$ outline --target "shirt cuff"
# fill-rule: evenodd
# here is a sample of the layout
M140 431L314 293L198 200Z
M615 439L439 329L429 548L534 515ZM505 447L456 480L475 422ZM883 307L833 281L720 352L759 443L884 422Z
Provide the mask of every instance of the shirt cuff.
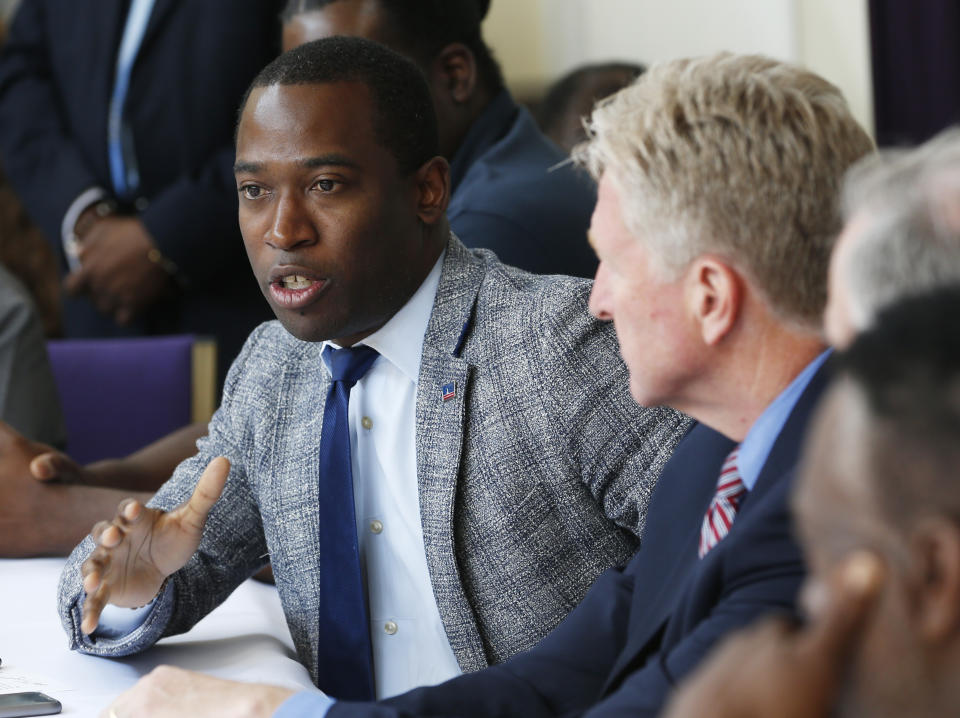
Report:
M61 226L61 236L62 244L69 268L74 271L80 267L77 255L77 239L73 229L82 212L95 203L107 197L107 191L100 187L91 187L80 194L68 208L63 218Z
M96 628L90 638L105 638L113 640L119 640L131 634L145 623L161 595L167 597L173 589L172 582L167 582L162 593L157 596L144 606L136 609L125 608L108 604L103 608Z
M334 699L319 691L303 691L295 694L285 701L273 714L273 718L324 718L334 703Z

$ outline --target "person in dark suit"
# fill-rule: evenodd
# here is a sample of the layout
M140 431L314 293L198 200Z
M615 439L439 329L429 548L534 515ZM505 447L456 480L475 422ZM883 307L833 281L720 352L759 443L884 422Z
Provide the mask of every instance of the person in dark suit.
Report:
M307 41L335 35L354 35L380 42L414 60L429 79L441 136L440 153L450 161L452 195L447 215L454 232L466 246L492 249L504 263L538 273L592 277L597 264L584 239L595 197L595 187L587 175L564 163L566 155L541 133L529 112L515 103L505 86L498 64L482 38L481 21L490 4L470 0L289 0L283 15L283 50L288 50Z
M930 559L916 553L916 546L939 546L943 557L957 553L955 494L960 404L951 389L960 381L960 346L954 324L960 304L960 133L955 127L913 150L885 150L853 166L843 184L845 226L831 254L825 333L836 348L847 349L805 451L804 469L797 483L794 511L810 573L808 595L820 598L806 603L803 624L772 618L730 637L671 702L671 718L703 715L707 709L716 718L761 716L896 715L956 715L956 666L943 646L958 643L956 562L930 571L949 578L939 582L913 581ZM917 622L926 610L907 617L895 613L897 593L909 597L909 604L927 606L931 600L949 606L948 619L931 633Z
M539 645L497 666L376 703L332 701L326 696L262 686L239 686L171 668L156 672L113 702L114 715L174 715L188 704L173 696L188 695L194 713L214 715L213 707L267 716L657 716L670 692L721 636L771 611L791 609L805 572L788 520L787 497L805 423L824 382L825 347L820 330L829 249L839 228L838 187L846 168L873 149L872 141L853 118L837 88L806 70L757 56L722 55L658 65L592 113L590 143L578 154L600 181L590 234L600 262L589 305L597 318L613 320L630 376L630 392L641 405L672 405L699 419L665 468L651 503L640 549L627 567L604 572L578 607ZM101 535L100 548L85 568L89 589L99 591L110 557L143 534L121 514ZM201 490L193 508L205 512L214 496Z
M671 701L669 718L691 718L707 714L721 718L814 718L871 716L876 718L952 716L960 713L960 698L956 678L960 660L960 493L955 475L960 464L960 392L960 343L956 329L960 292L954 284L886 303L835 362L835 378L816 415L795 490L794 515L810 570L802 623L770 618L730 637ZM923 234L931 229L922 222L913 226Z
M66 302L64 325L68 337L191 332L217 336L223 369L228 365L251 328L267 316L244 258L236 220L237 203L232 174L232 135L237 104L252 76L278 52L277 1L221 0L193 4L179 0L85 0L67 3L38 0L20 3L0 59L0 157L12 185L69 270L65 284L74 296Z

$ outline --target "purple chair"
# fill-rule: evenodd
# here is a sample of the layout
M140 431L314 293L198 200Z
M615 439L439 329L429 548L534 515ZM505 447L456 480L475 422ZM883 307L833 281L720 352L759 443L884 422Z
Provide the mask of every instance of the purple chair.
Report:
M66 451L81 463L126 455L191 422L208 420L215 405L215 342L190 335L172 336L113 339L78 339L49 341L48 346L51 365L61 400L68 438Z

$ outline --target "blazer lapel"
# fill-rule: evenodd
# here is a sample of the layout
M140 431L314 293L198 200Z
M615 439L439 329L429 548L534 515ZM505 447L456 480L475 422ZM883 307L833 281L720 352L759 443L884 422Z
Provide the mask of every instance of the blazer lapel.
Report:
M487 666L487 662L475 617L462 586L455 557L456 543L454 526L456 493L461 461L472 367L459 353L468 335L475 302L484 274L484 266L456 238L451 236L431 317L424 341L417 391L417 466L421 515L426 555L434 591L450 644L463 671L474 670Z
M656 638L676 607L678 600L698 562L699 527L703 516L713 496L720 467L736 443L704 425L695 425L687 435L662 473L657 490L648 510L648 517L640 551L628 569L636 575L635 596L630 620L628 641L609 676L604 692L610 690L637 659L647 653L648 645ZM647 546L650 550L649 556L644 550Z

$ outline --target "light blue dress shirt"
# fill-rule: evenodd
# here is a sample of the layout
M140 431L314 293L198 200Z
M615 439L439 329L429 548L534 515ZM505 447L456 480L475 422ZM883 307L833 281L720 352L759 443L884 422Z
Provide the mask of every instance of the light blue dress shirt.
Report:
M828 348L803 369L793 380L771 403L754 423L743 441L740 445L737 464L743 482L748 491L752 490L775 442L799 399L812 379L833 350Z

